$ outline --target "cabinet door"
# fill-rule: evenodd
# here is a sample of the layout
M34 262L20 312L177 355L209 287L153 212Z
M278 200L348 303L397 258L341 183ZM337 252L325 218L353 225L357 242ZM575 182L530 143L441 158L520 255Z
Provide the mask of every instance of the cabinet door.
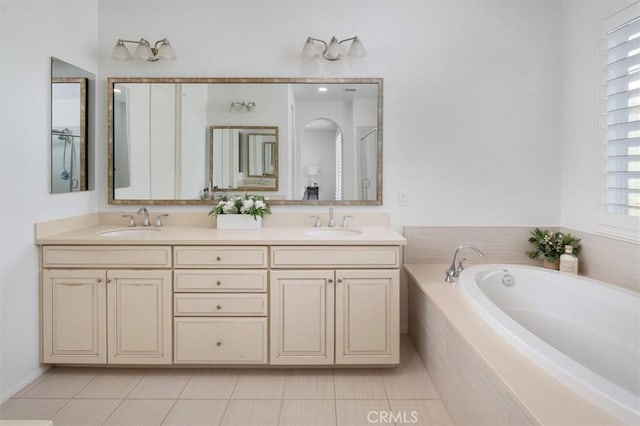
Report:
M343 270L336 272L336 364L397 364L399 360L399 270Z
M43 269L42 292L42 359L44 363L79 363L83 364L106 363L106 303L105 270L51 270Z
M271 271L270 280L270 364L334 364L334 271L326 271L297 270L299 271Z
M141 271L119 270L107 272L107 313L108 335L108 362L114 364L171 364L172 334L171 330L172 312L171 270L147 270Z

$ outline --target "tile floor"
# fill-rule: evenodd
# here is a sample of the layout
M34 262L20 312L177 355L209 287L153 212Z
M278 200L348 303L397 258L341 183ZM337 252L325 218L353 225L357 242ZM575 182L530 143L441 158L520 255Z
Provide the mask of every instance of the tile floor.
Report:
M72 425L173 425L188 426L211 425L266 426L273 425L312 426L403 425L452 425L451 421L427 372L409 340L404 337L401 344L401 365L393 369L237 369L137 369L53 368L0 406L0 419L52 419L55 426Z

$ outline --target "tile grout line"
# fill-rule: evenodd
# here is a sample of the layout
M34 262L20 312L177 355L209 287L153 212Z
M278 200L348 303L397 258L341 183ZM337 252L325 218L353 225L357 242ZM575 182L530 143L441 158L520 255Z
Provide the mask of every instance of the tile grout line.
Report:
M337 392L335 376L335 368L332 368L333 387L334 389L334 415L335 425L338 426L338 420L337 399Z
M120 402L113 410L105 419L101 424L102 425L106 424L107 422L120 407L128 398L128 397L147 374L147 370L143 368L143 373L136 383L132 387L126 395L121 399L120 398Z
M223 422L228 409L239 380L241 375L242 371L238 371L238 373L231 392L228 399L222 414L219 425L222 425Z
M191 373L190 371L188 380L187 380L178 394L172 405L163 418L160 423L160 425L164 424L167 418L171 413L173 409L176 405L182 394L191 380L193 376L193 375L192 371Z

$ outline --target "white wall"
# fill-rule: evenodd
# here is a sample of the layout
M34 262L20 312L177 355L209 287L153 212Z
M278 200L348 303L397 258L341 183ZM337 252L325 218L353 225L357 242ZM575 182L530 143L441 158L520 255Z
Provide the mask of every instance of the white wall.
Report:
M555 0L478 0L444 1L407 0L400 2L352 0L348 1L233 1L167 0L163 1L101 0L99 7L99 74L102 79L108 76L378 76L384 78L384 205L381 209L390 212L394 226L399 229L401 225L514 225L553 224L559 221L560 170L561 54L558 43L561 38L562 2ZM318 64L315 68L302 60L299 54L307 35L328 39L331 35L346 37L359 34L369 54L360 61ZM179 59L152 63L114 61L108 56L116 40L120 37L157 39L168 37ZM106 205L106 165L100 162L96 186L101 192L101 209L114 209ZM106 137L104 86L99 92L98 115L102 122L96 134ZM397 207L398 190L408 193L409 207Z
M565 0L563 11L563 61L562 65L563 73L562 85L563 89L562 150L562 162L561 224L568 228L591 232L597 225L596 199L595 190L599 185L599 159L600 147L598 123L600 105L598 91L601 83L598 68L600 59L597 44L600 21L610 15L633 3L635 0Z
M0 0L0 137L2 151L0 158L0 337L0 401L5 399L39 373L39 303L38 251L34 243L34 222L44 220L96 211L96 192L49 195L50 97L50 57L54 56L93 73L97 73L96 42L97 0L61 0L56 2L28 0Z

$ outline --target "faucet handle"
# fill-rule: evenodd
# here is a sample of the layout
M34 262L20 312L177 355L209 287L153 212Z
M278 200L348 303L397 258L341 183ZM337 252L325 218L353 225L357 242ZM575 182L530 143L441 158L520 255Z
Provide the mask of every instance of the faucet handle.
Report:
M163 225L162 221L162 217L167 217L170 215L168 214L158 214L154 225L156 227L162 227Z
M135 227L136 225L135 220L133 215L121 215L121 217L128 218L129 218L128 227Z
M349 226L348 221L350 219L354 217L351 215L346 215L342 217L341 227L345 228Z
M313 226L316 227L321 227L320 218L321 217L313 215L308 217L314 219L314 223Z

